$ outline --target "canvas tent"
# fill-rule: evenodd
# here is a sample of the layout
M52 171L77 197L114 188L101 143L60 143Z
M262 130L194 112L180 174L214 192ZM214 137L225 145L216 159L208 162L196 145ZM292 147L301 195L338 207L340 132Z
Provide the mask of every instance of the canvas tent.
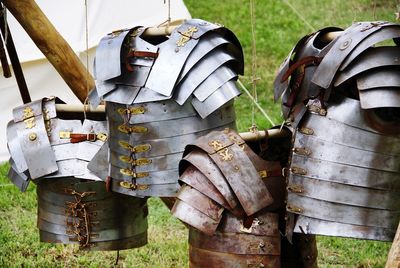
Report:
M38 5L80 58L84 64L88 64L90 72L93 64L93 58L97 44L104 35L114 30L128 28L139 25L148 26L158 25L166 21L168 17L168 1L160 0L133 1L123 0L106 0L86 1L86 6L84 0L35 0ZM75 103L79 102L54 68L43 55L11 14L7 13L8 22L25 76L32 100L48 96L56 96L68 103ZM0 80L0 105L1 109L0 118L0 162L6 161L8 157L6 141L6 124L12 117L12 109L22 103L14 76L6 79L1 75ZM182 0L170 0L170 13L172 20L190 18L190 15ZM86 32L86 20L88 27ZM88 47L88 59L86 51Z

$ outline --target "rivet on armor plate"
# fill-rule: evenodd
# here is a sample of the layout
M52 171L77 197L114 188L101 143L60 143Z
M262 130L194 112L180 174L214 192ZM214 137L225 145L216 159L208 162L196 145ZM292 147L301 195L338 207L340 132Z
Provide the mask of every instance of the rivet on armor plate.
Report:
M314 130L310 128L305 127L301 127L299 130L299 132L305 135L312 135L314 134Z
M294 149L293 147L293 152L296 154L306 156L310 156L312 153L311 149L305 147L303 148L295 147Z
M179 47L181 47L185 46L188 41L190 41L190 40L194 33L198 31L198 28L194 26L190 27L185 31L182 33L181 34L182 36L177 40L176 45Z
M344 50L350 46L352 39L350 38L347 40L346 40L341 44L339 49L342 50Z
M287 186L287 190L293 193L303 193L304 191L303 187L300 185L290 184Z
M298 213L302 213L303 211L303 209L297 206L291 204L287 204L287 210L291 212Z
M308 172L304 169L297 167L294 166L290 168L290 170L293 174L300 175L306 175L307 173Z
M36 140L37 136L37 134L32 132L32 133L29 134L29 140L32 141Z

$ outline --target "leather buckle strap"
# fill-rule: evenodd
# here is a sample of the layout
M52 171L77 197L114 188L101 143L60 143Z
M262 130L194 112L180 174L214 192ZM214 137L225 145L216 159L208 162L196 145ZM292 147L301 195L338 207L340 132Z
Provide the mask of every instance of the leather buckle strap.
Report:
M97 133L99 134L92 133L86 134L82 134L67 132L62 132L62 130L59 134L60 139L70 139L70 142L73 143L77 143L85 141L88 141L93 142L97 140L106 141L107 137L107 135L103 133Z

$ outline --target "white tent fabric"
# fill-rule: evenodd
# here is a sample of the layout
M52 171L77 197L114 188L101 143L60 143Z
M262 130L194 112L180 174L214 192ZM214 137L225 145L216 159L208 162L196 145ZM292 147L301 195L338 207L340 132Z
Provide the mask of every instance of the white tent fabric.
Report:
M147 26L156 26L166 21L168 17L168 1L160 0L148 0L144 1L132 0L87 0L87 18L85 0L36 0L36 2L63 37L86 65L88 55L89 70L92 71L93 59L96 46L104 35L112 31L140 25ZM60 76L36 46L11 14L7 13L8 22L25 76L32 100L50 96L56 96L68 103L78 103L77 99ZM0 162L7 160L9 156L6 145L6 124L12 117L12 109L22 103L14 76L6 79L0 74L0 105L1 109L0 118ZM182 0L170 0L172 20L191 18ZM86 44L86 18L88 22L88 44ZM88 45L89 53L85 53Z

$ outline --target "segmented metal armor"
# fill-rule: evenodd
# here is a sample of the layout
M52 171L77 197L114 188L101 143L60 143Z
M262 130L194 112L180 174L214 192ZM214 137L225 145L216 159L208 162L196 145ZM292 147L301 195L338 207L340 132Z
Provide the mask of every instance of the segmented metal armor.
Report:
M243 74L243 57L240 44L232 32L222 26L197 19L187 21L172 32L171 36L148 37L144 35L145 28L141 27L111 33L102 39L96 52L95 66L96 88L90 95L91 104L97 104L101 100L105 100L109 131L108 153L98 157L108 158L110 162L108 171L100 170L94 166L92 170L103 179L107 177L112 191L134 196L174 196L179 188L178 182L178 162L182 155L185 145L212 130L228 127L235 128L235 116L232 99L240 94L235 84L238 74Z
M400 161L399 133L400 81L399 64L400 50L399 46L400 24L386 22L364 22L353 24L331 42L324 42L323 34L336 29L325 29L305 37L299 42L281 67L275 82L275 98L282 96L282 104L284 115L294 130L291 159L288 169L288 184L287 211L293 216L288 228L289 234L294 227L294 232L392 241L400 218Z
M237 133L229 129L223 131L214 131L200 138L186 147L183 158L180 164L180 180L182 187L177 195L177 199L171 213L185 223L189 225L190 267L257 267L261 266L280 267L280 235L278 227L278 209L283 207L285 182L281 174L280 162L263 160L247 145Z
M66 120L60 119L56 111L55 98L45 98L13 109L14 120L9 123L7 129L8 147L11 156L9 178L24 192L31 180L37 184L38 214L37 224L40 232L40 240L44 242L61 243L78 243L81 249L90 250L114 250L138 247L147 244L147 209L146 200L106 192L105 183L87 169L88 163L99 150L107 138L107 129L105 121L83 120Z

